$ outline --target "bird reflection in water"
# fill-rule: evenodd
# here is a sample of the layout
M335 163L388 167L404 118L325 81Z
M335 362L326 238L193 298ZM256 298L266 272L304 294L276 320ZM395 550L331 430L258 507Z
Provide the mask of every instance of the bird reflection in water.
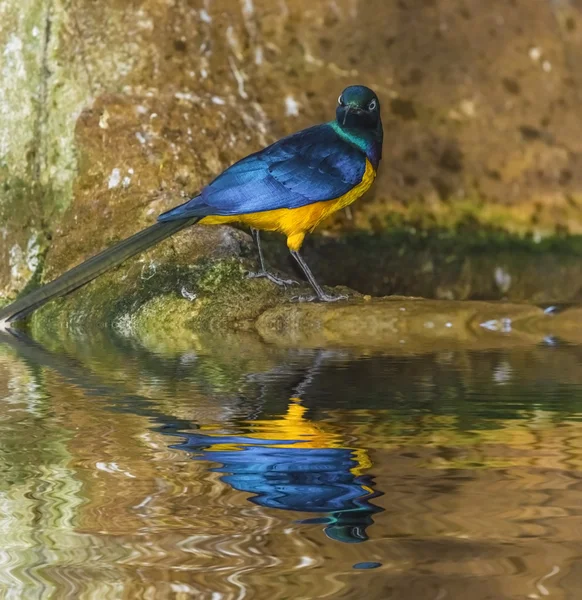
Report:
M316 513L322 516L299 522L324 524L328 538L347 543L363 542L369 539L366 530L373 522L373 514L384 511L370 501L383 494L373 489L373 478L365 473L373 466L366 450L346 447L342 438L329 423L311 421L307 416L308 409L301 399L317 376L327 354L319 351L290 398L285 415L277 419L254 419L242 422L245 435L220 433L224 424L208 425L185 422L162 412L148 399L132 394L127 396L120 390L103 382L72 357L49 351L20 332L0 333L0 343L10 346L32 365L43 365L61 374L66 380L91 393L117 399L110 410L126 410L148 417L159 425L156 430L169 435L183 437L184 443L172 446L195 454L196 459L214 462L223 465L211 470L224 474L221 480L239 491L253 494L249 501L261 506L291 511ZM261 380L263 375L253 374L250 379Z
M245 436L213 434L212 427L202 427L195 433L185 435L185 442L174 447L195 453L195 459L216 462L223 465L212 470L223 474L222 480L237 490L253 494L250 501L261 506L292 511L318 513L323 516L299 521L301 523L317 523L326 525L324 531L329 538L346 543L364 542L369 538L365 529L373 523L373 515L384 510L370 502L383 493L374 490L372 477L364 473L372 466L366 450L342 447L342 440L337 434L325 430L324 426L306 418L307 409L299 398L291 398L285 415L281 419L264 421L250 421L245 424L251 432Z

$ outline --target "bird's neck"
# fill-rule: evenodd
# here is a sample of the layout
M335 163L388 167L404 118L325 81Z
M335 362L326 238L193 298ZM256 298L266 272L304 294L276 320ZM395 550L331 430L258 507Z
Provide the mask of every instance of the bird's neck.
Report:
M383 130L381 121L379 121L377 129L350 128L344 127L336 121L332 121L330 125L342 139L355 146L364 152L376 170L382 157Z

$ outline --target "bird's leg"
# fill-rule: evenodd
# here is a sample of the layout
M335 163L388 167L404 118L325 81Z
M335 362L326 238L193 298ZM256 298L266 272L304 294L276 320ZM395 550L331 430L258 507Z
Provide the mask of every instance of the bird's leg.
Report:
M326 293L317 282L315 278L304 259L301 256L297 250L290 250L291 255L296 259L317 296L316 297L300 298L302 300L318 300L324 302L331 302L343 300L349 298L345 295L334 296Z
M282 279L269 272L266 267L260 241L260 231L251 227L251 234L257 247L260 263L260 272L248 272L248 278L266 278L277 285L284 287L298 283L297 281L289 279Z
M251 234L256 245L259 257L261 269L262 272L266 272L266 267L262 250L260 242L260 231L254 228L250 228Z

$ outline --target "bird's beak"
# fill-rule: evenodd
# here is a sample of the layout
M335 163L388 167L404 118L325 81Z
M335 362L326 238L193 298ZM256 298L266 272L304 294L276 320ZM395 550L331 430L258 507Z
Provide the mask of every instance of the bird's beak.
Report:
M347 118L351 110L351 107L349 106L347 106L344 116L343 122L342 125L345 126Z

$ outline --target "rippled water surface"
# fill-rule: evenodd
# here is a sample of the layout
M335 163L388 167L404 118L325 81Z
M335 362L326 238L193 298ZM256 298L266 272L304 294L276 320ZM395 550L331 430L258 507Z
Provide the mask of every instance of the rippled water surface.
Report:
M582 591L582 349L550 339L542 345L474 352L469 350L395 355L336 350L287 350L264 345L251 338L232 337L204 340L179 353L155 353L102 338L48 348L28 340L5 337L0 347L0 598L149 599L275 599L354 598L403 600L581 598Z

